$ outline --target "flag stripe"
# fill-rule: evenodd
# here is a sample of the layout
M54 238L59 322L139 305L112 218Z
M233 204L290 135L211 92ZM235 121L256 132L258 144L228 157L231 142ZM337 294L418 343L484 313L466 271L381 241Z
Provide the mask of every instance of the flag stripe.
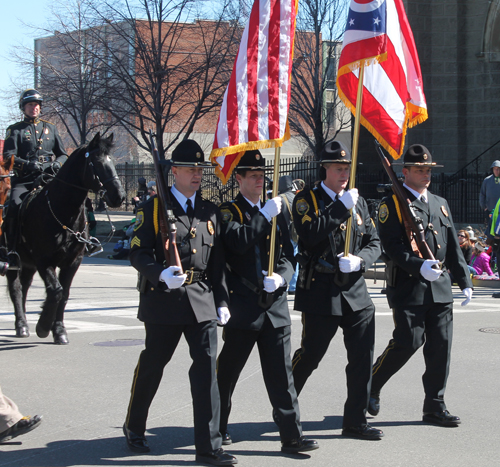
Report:
M258 128L256 124L258 120L258 111L257 113L258 97L257 90L258 82L259 46L260 33L259 26L259 2L256 2L257 8L253 8L250 16L248 32L247 57L247 70L248 88L247 92L248 112L248 139L254 139L258 138ZM242 113L246 110L242 105ZM240 139L244 138L244 135L240 135ZM237 142L231 142L231 144L237 144Z

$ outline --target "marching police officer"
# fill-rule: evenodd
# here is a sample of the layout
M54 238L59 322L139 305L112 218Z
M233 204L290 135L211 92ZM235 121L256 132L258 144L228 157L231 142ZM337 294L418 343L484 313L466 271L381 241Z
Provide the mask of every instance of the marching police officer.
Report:
M189 371L193 401L196 456L196 461L218 465L231 465L237 462L236 458L224 452L221 447L222 441L219 429L220 403L215 371L217 352L217 318L224 325L229 317L228 296L224 272L224 252L220 236L219 211L214 204L203 199L198 192L201 184L203 168L210 164L204 162L204 153L194 140L183 140L172 153L172 170L175 181L170 193L177 229L177 246L184 273L175 265L166 266L162 238L159 229L159 202L156 195L139 206L136 218L136 225L131 242L130 263L142 274L138 319L144 322L146 333L145 349L141 353L134 375L128 412L123 428L129 448L135 452L149 452L150 448L144 435L149 407L160 384L165 365L169 362L183 334L187 342L193 363Z
M319 157L321 184L312 189L305 189L296 196L293 207L295 225L299 236L300 268L296 291L294 309L302 312L303 328L301 346L293 355L293 374L296 390L299 395L310 374L317 368L338 328L342 327L348 358L346 370L348 395L344 408L342 435L362 439L379 439L384 433L366 423L366 407L369 400L375 329L374 315L375 309L370 297L362 274L380 255L380 242L365 200L359 196L356 188L346 191L349 178L351 159L348 151L340 142L332 141L326 145ZM351 245L349 256L344 256L346 234L351 236ZM350 213L352 208L352 224L350 233L345 229Z
M403 174L405 178L404 188L416 214L422 220L426 241L436 260L424 259L413 251L403 224L399 203L395 195L384 199L379 210L379 231L384 250L390 260L387 266L387 298L393 310L395 329L388 346L374 364L372 385L368 411L375 416L380 411L380 391L385 384L411 357L425 343L423 350L426 368L423 378L425 397L423 407L423 421L440 426L458 426L461 418L450 414L444 401L444 395L449 368L453 326L453 299L449 269L467 299L461 305L466 305L472 296L472 285L469 272L459 244L457 235L446 200L431 193L427 189L431 180L432 167L442 167L433 162L431 152L424 145L416 144L409 147L404 156Z
M290 352L291 324L287 301L287 284L293 274L295 263L286 220L281 213L281 200L279 196L268 201L263 205L260 200L264 185L265 161L258 149L245 152L236 168L236 177L240 190L235 200L221 205L222 233L229 273L228 284L230 295L231 318L224 330L224 344L219 356L217 374L221 400L221 415L220 428L225 444L231 444L232 440L227 430L232 395L241 372L256 343L259 351L264 381L273 409L273 417L278 426L282 445L281 452L296 453L318 449L318 442L303 438L297 398L292 379ZM277 216L278 227L275 246L275 267L272 275L268 275L271 228L271 219Z
M4 239L10 252L16 249L17 226L17 218L19 207L27 193L33 189L35 180L45 170L54 175L66 160L67 155L56 127L52 124L40 118L43 101L41 94L36 89L28 89L21 93L18 106L25 116L23 120L8 127L5 140L3 156L8 159L14 154L14 176L11 180L11 193L4 226Z

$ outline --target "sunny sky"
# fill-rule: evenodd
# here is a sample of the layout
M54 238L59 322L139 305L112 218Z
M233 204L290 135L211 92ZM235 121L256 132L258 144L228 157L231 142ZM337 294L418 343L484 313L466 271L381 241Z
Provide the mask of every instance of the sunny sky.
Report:
M2 5L2 15L3 19L0 31L0 96L4 96L10 89L11 92L14 88L13 79L16 87L22 87L25 83L33 85L32 76L23 78L24 83L19 83L20 70L9 59L13 47L20 44L24 46L33 48L33 41L36 35L31 29L23 26L23 22L37 26L42 26L46 24L49 13L49 8L50 0L24 0L21 8L17 2L11 1L4 1ZM3 138L5 129L9 124L14 123L12 116L9 120L9 111L12 111L12 107L16 108L16 102L7 102L3 99L0 99L0 138ZM20 113L16 113L15 116L20 118Z

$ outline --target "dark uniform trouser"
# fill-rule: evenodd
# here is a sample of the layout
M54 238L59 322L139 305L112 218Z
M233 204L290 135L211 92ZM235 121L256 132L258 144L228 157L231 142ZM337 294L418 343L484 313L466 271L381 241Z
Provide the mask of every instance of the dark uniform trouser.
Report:
M424 343L423 352L426 368L425 372L422 378L425 392L423 412L435 412L445 410L444 395L449 369L450 356L452 341L453 326L452 303L438 304L426 306L418 306L394 309L393 313L396 326L388 346L375 363L373 369L372 394L379 395L382 387L411 357Z
M302 312L302 319L303 328L301 346L295 353L292 361L295 386L299 395L308 378L317 367L325 354L332 339L335 335L339 326L343 329L344 341L347 352L348 363L346 367L347 391L347 399L344 406L343 427L355 427L366 424L366 410L369 400L373 355L375 327L374 314L375 309L373 305L359 311L353 312L343 298L343 316L324 315Z
M126 422L127 427L136 434L141 435L145 432L149 408L161 381L164 368L171 358L183 333L189 346L190 355L193 361L189 371L190 384L193 402L194 418L195 444L197 453L205 453L220 448L222 441L219 430L220 403L216 379L217 333L217 326L216 321L207 321L192 325L162 325L145 323L146 335L145 349L141 353L138 364L135 370Z
M231 400L233 392L241 372L256 342L258 347L264 381L273 410L274 419L278 426L281 440L287 441L301 437L302 433L297 395L293 383L290 354L291 350L291 326L274 328L267 315L262 329L258 331L229 328L224 328L224 344L218 359L217 376L221 400L221 415L220 430L222 434L227 431L228 420L231 409Z

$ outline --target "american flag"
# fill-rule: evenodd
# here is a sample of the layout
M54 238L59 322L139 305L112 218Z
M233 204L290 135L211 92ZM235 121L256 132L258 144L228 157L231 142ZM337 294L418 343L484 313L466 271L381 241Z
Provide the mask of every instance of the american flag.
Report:
M420 65L412 32L406 16L402 0L351 0L337 77L337 86L341 99L350 110L355 114L359 72L360 65L365 64L361 116L361 122L375 137L394 159L398 159L403 151L407 128L422 122L428 118L426 101L424 95Z
M295 24L298 0L255 0L249 19L244 31L229 83L225 93L219 116L213 147L210 158L215 165L217 174L225 184L245 150L278 147L290 137L287 120L290 98L291 78Z

